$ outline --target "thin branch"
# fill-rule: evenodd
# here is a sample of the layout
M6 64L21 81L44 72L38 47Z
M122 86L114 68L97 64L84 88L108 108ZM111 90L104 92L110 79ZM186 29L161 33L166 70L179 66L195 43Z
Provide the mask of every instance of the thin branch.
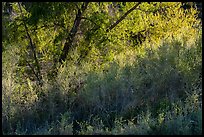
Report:
M32 52L33 52L34 59L37 67L37 71L38 75L36 76L40 85L41 86L42 86L42 82L41 84L42 80L40 69L39 63L37 57L35 50L35 48L30 35L28 29L27 25L26 24L24 19L23 21L24 25L27 36L29 39L30 44ZM18 5L21 13L21 17L23 18L23 14L20 3L18 1Z
M142 2L138 2L136 5L129 10L122 16L121 16L119 20L118 20L107 29L106 32L109 32L110 31L116 26L123 20L125 19L125 17L138 7L141 3Z
M31 69L33 73L36 77L38 77L37 72L36 74L35 70L27 60L25 60L28 65ZM25 50L25 52L26 52L26 51Z
M83 19L87 20L91 22L97 26L98 26L94 21L90 19L85 17L81 17L81 19Z

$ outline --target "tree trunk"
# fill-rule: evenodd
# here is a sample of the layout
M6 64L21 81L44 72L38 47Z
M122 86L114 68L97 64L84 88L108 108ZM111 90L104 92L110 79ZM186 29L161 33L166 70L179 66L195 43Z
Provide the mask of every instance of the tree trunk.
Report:
M71 50L73 46L73 42L79 27L82 17L82 16L84 12L87 8L88 4L88 2L84 2L82 5L81 9L78 9L78 12L75 19L74 24L71 30L70 31L69 35L66 40L63 50L62 49L62 54L60 55L59 62L62 64L65 60L69 51L70 51L70 48Z

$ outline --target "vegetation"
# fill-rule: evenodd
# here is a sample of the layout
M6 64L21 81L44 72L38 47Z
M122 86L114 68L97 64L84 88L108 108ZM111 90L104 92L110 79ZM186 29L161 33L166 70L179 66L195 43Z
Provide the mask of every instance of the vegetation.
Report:
M37 2L2 2L2 9L2 128L3 134L27 135L31 134L38 135L58 135L83 134L97 135L101 134L110 135L193 135L202 134L202 23L195 3L163 2Z

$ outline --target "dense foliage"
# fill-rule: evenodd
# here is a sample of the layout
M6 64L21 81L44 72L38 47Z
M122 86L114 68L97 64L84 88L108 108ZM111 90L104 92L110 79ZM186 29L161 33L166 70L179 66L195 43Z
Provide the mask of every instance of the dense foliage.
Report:
M2 128L3 134L127 134L202 134L202 26L202 22L198 16L199 12L196 8L195 3L185 3L189 7L184 9L184 3L174 2L37 2L2 2L2 9Z

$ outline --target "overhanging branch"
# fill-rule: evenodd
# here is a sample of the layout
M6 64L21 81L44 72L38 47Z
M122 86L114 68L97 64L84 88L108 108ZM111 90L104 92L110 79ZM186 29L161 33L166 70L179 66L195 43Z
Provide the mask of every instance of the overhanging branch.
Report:
M138 2L136 5L129 10L122 16L121 16L119 20L118 20L107 29L106 32L109 32L110 31L115 27L123 20L127 17L128 13L129 14L138 7L141 3L142 2Z

